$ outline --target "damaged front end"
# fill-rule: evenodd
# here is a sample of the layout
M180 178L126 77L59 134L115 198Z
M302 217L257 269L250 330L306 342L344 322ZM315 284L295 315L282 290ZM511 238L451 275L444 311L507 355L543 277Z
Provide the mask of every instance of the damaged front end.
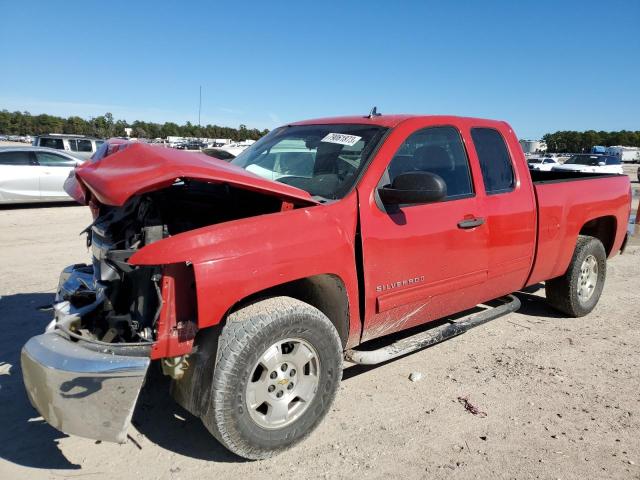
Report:
M24 382L30 401L48 423L63 432L94 439L123 443L126 439L126 433L140 391L150 364L153 341L145 339L137 342L110 341L124 338L131 331L116 333L121 326L115 311L105 313L105 304L109 303L109 286L95 280L92 266L76 265L66 268L61 276L57 297L53 307L54 318L45 333L32 338L23 347L21 358Z
M164 373L178 380L185 373L198 326L196 284L189 251L157 255L143 265L128 260L151 244L212 225L317 204L308 193L290 186L262 179L240 168L200 154L191 154L145 145L110 141L88 162L77 168L65 184L66 191L81 203L89 205L95 220L86 230L93 259L91 265L72 265L62 272L53 308L54 318L44 333L29 340L21 351L24 382L31 402L51 425L67 433L100 440L124 442L128 425L151 361L160 360ZM192 248L216 248L193 241Z
M195 283L191 266L185 263L156 266L135 266L128 263L129 257L145 246L169 236L177 227L158 211L160 192L133 199L122 207L101 207L99 215L87 231L92 257L92 265L77 264L65 268L61 274L53 308L53 319L44 333L29 340L22 350L22 365L25 386L31 402L49 424L66 433L95 439L123 443L126 439L126 432L151 361L160 360L165 373L177 379L183 374L197 329Z

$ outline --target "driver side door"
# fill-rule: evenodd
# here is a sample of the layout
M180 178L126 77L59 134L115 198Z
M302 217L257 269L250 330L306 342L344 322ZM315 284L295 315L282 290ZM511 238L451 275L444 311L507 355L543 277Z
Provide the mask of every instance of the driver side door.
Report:
M362 341L368 340L412 327L475 306L481 298L482 285L488 277L487 245L488 237L482 199L477 196L469 160L460 130L452 125L420 128L410 132L388 160L382 177L372 193L372 200L367 206L361 201L360 212L365 300L365 322ZM397 174L426 170L442 177L447 186L447 195L444 200L434 203L403 205L391 208L382 204L376 189L392 183ZM367 195L359 190L360 197Z

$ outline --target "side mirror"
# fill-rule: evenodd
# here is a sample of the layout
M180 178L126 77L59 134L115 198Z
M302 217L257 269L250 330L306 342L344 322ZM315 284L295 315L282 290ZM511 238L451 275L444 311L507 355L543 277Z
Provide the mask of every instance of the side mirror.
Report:
M419 204L437 202L443 200L447 195L447 187L445 182L439 175L429 172L408 172L396 176L391 185L383 187L378 189L379 196L383 204L388 205L413 204Z
M600 161L599 163L598 161L598 166L605 166L606 164L606 162L604 162Z

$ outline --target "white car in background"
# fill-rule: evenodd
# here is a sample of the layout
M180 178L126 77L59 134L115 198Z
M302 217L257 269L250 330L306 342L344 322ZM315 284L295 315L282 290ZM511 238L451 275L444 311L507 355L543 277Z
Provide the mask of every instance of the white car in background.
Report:
M553 167L551 171L575 171L593 173L623 174L623 170L620 157L608 155L587 154L572 155L565 163Z
M546 171L550 171L554 166L558 166L559 162L555 159L551 157L545 157L543 158L532 158L528 159L528 163L529 169L533 170Z
M17 147L0 147L0 204L8 204L59 201L73 201L63 189L63 185L72 170L83 161L62 151L39 147Z
M252 145L256 141L252 140L246 140L244 141L236 142L228 144L217 148L220 150L228 152L236 157L245 150Z

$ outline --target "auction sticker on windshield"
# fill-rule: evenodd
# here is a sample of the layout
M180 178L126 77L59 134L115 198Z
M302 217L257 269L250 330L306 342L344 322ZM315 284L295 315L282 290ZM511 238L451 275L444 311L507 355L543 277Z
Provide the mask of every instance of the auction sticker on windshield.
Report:
M361 138L360 136L336 133L330 133L324 137L321 141L324 142L344 145L348 146L352 146L356 144Z

